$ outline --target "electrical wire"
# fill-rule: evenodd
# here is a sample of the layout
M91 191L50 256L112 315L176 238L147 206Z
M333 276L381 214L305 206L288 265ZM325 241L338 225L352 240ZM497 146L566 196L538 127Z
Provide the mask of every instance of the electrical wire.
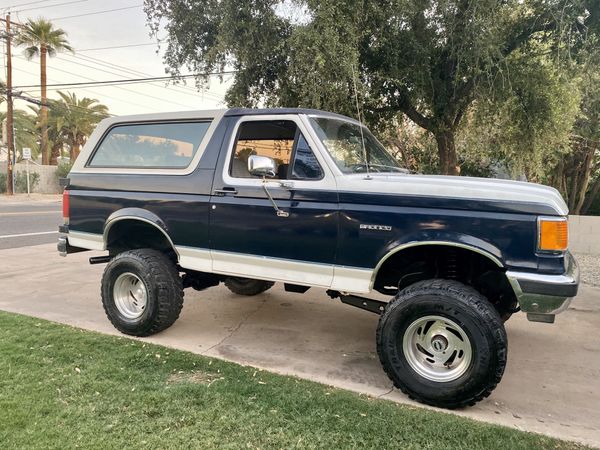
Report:
M82 52L95 51L113 49L117 49L134 47L149 46L157 45L159 43L142 43L138 44L131 44L114 46L102 47L93 48L81 49L77 49L77 53Z
M50 19L50 22L59 20L68 19L87 16L107 13L117 11L127 10L130 9L139 8L143 6L143 4L140 4L136 5L126 7L118 8L117 8L99 11L81 14L69 16L59 17Z
M160 112L160 110L147 105L144 105L108 95L104 93L101 93L82 86L81 90L93 94L97 97L97 99L105 97L122 103L126 103L130 105L139 107L143 109L152 109L153 111ZM14 70L38 77L39 75L19 68L13 67L13 71ZM22 89L18 87L13 87L13 90Z
M59 83L47 84L47 88L60 87L92 86L98 86L128 84L132 84L141 83L164 80L172 80L190 78L201 76L205 77L212 76L218 76L238 73L235 70L214 72L199 74L187 74L176 76L164 76L129 79L104 80L102 81L78 82L66 83ZM17 86L14 88L39 88L42 86L38 84L39 85L29 85Z
M182 84L168 84L170 80L167 80L167 85L164 84L157 86L169 91L189 95L197 96L200 94L204 99L204 97L221 102L224 100L223 95L217 95L209 92L205 89L203 90ZM152 77L152 75L147 73L109 62L108 61L83 55L78 56L88 62L101 66L106 67L122 72L128 76L135 75L133 76Z
M12 12L16 13L20 13L26 11L36 10L43 9L68 5L77 3L88 2L93 0L72 0L74 1L65 2L51 5L32 7L34 8L26 8L13 11Z
M25 6L34 4L45 3L49 1L54 1L52 0L39 0L37 1L30 2L24 3L22 3L10 6L5 7L2 9L11 9L17 7Z
M163 98L154 96L149 94L136 91L122 87L116 84L114 87L123 91L128 92L145 97L146 98L150 98L182 107L189 109L193 109L195 107L181 103ZM74 72L54 67L53 70L69 74L74 74ZM84 79L90 80L90 83L95 83L94 79L79 74L75 74L76 75ZM47 86L48 87L52 86L49 83ZM16 86L15 89L16 89L21 87ZM22 57L15 56L15 57L22 58Z

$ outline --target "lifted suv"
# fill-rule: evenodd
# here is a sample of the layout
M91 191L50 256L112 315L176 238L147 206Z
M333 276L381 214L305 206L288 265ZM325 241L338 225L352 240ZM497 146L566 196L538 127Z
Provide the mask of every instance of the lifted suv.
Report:
M325 288L330 297L380 315L376 347L384 369L397 387L416 400L449 409L473 404L489 395L503 376L507 358L507 339L503 322L520 309L532 321L553 322L555 315L565 309L578 288L578 268L567 248L567 207L556 189L527 183L459 177L410 175L399 165L367 129L353 119L321 111L292 109L262 110L233 109L109 118L102 122L89 140L64 184L64 224L58 246L61 255L89 249L109 252L104 256L90 258L90 263L108 263L102 279L102 301L109 320L123 333L144 337L171 327L181 312L184 287L202 290L222 283L239 295L258 295L281 281L288 291L304 293L311 287ZM375 291L391 297L387 303L364 296Z

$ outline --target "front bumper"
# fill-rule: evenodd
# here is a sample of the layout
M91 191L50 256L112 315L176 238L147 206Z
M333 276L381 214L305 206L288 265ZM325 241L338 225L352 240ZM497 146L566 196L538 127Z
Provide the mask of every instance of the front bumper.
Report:
M527 318L531 321L553 323L555 315L565 310L569 306L571 299L577 295L579 283L579 270L576 260L568 251L565 256L566 269L564 274L558 275L548 275L535 273L511 271L506 272L507 277L515 293L521 310L527 314Z

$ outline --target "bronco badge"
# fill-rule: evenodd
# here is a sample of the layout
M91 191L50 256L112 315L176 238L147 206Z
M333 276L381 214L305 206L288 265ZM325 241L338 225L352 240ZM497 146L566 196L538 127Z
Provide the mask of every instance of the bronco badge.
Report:
M359 228L362 230L366 230L385 231L391 231L393 227L389 226L381 225L364 224L360 224Z

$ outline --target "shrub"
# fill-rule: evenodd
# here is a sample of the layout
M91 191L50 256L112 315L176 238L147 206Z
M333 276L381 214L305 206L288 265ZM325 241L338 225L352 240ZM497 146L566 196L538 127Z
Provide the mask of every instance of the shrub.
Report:
M59 163L57 168L56 173L57 178L61 179L62 178L66 178L73 165L71 162L63 162Z
M0 194L2 194L6 193L6 191L7 175L3 173L0 173Z
M15 193L27 193L27 173L24 171L16 172L15 181ZM34 192L36 187L38 184L40 179L40 175L35 172L30 172L30 192Z

